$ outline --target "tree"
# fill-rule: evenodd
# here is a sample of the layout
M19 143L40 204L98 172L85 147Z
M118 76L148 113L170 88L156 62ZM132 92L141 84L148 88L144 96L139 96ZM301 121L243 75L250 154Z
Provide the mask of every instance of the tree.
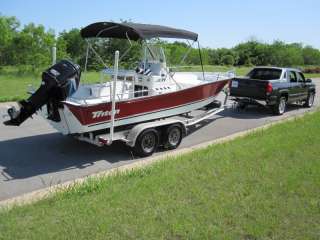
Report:
M9 55L8 49L13 39L17 33L17 29L20 25L19 21L14 17L8 17L0 15L0 65L4 65L11 64L13 63L10 58L10 53Z
M61 32L57 38L52 30L47 30L41 25L29 24L20 29L19 21L14 17L8 17L0 14L0 65L20 65L31 66L32 70L35 71L51 64L51 48L55 43L57 47L57 59L70 58L84 67L86 49L87 45L80 35L80 30L75 28L68 31ZM294 43L288 44L281 41L275 41L271 44L261 42L256 39L252 38L248 41L237 45L233 48L221 48L217 49L203 48L201 50L203 64L209 64L216 65L220 64L227 65L265 65L288 66L320 65L320 51L310 46L304 46L300 43ZM120 67L128 67L132 68L141 58L141 42L131 41L131 45L127 40L115 39L102 39L98 40L90 39L88 41L105 62L107 66L112 66L114 59L114 51L119 50L122 57L120 63ZM190 47L188 44L179 41L173 42L169 42L158 39L150 41L155 44L161 44L164 48L167 59L168 65L174 66L179 65L200 65L199 50L194 46ZM91 49L90 53L88 69L100 69L104 66ZM182 63L183 56L188 52L187 56ZM129 52L126 51L130 48Z
M238 59L236 63L238 65L263 65L267 62L265 59L265 45L255 40L251 40L247 42L236 45L233 50L239 55Z
M63 38L59 38L56 40L57 56L57 60L66 59L66 58L70 58L70 54L67 51L67 43Z
M46 31L42 25L29 24L24 27L22 31L20 32L13 38L10 49L12 53L14 62L16 64L31 65L33 73L34 71L35 73L37 69L42 67L47 66L51 63L51 49L54 44L55 40L54 34L52 30Z
M235 61L233 56L231 55L225 55L223 56L222 57L220 63L224 65L231 66L229 65L234 65L234 63Z
M305 66L306 65L320 65L320 51L310 46L307 46L303 48L302 53Z
M57 41L65 47L66 51L73 61L78 62L82 58L85 53L86 45L85 41L82 38L80 34L80 30L75 28L68 31L64 31L60 33Z
M218 65L220 62L220 57L217 50L215 49L208 49L208 63L211 65Z
M302 55L302 45L297 43L293 44L287 44L281 41L276 41L270 46L269 51L270 58L268 62L272 65L281 66L300 66L304 64L303 58Z
M166 57L167 57L167 61L169 65L175 65L186 64L191 61L190 58L193 58L189 56L192 55L190 51L188 55L182 64L181 61L184 56L187 52L189 47L185 44L184 43L175 41L174 43L170 43L162 42L163 46L164 45Z

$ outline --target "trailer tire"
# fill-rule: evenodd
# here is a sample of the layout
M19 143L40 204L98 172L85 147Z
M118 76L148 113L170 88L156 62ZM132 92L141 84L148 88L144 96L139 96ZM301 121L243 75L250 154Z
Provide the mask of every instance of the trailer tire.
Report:
M152 128L144 130L142 133L140 133L137 139L134 147L134 151L138 156L142 157L146 157L152 155L156 150L158 146L159 140L159 136L158 131Z
M181 127L180 124L173 124L168 127L165 132L165 136L164 147L169 150L176 149L180 144L182 140L183 136L183 132Z

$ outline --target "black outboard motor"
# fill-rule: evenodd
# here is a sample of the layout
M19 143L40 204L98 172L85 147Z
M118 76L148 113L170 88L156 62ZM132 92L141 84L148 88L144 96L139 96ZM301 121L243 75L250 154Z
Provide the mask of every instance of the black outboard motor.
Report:
M32 94L30 98L18 102L20 107L17 111L14 107L8 109L8 114L11 119L3 123L6 125L18 126L31 116L44 105L47 104L48 115L48 119L58 122L61 120L58 109L63 107L61 101L65 100L67 97L72 95L78 88L80 80L81 74L79 65L75 64L70 61L66 60L62 60L51 67L42 73L42 80L40 88Z

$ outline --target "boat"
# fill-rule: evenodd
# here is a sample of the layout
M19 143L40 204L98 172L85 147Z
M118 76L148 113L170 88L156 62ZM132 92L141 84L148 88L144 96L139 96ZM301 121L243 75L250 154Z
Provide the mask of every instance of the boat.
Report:
M226 85L234 76L232 72L224 73L212 73L204 72L198 34L190 31L157 25L130 23L98 22L89 25L81 30L81 35L87 42L86 65L88 58L89 51L96 55L100 61L104 62L93 47L90 38L114 38L140 42L142 51L142 58L135 68L127 70L119 69L119 51L115 52L113 69L107 66L102 70L100 82L95 84L80 84L81 72L79 65L67 60L62 60L43 72L41 87L31 95L29 99L20 101L18 109L12 107L7 111L10 118L3 124L18 126L27 119L37 112L47 119L51 125L64 135L73 135L113 130L120 127L132 126L139 123L153 121L183 114L202 108L211 104ZM194 43L198 43L199 53L202 68L202 72L174 72L167 65L166 58L163 48L149 39L167 38L183 39L194 42L189 45L191 49Z

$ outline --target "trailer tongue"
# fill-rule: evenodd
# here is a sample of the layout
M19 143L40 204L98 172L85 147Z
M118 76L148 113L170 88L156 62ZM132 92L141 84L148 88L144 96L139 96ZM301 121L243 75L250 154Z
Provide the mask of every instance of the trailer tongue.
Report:
M49 120L57 122L61 121L58 109L62 107L61 102L71 95L77 90L79 85L81 72L79 66L67 60L63 60L43 72L42 76L42 80L40 88L31 95L27 100L23 100L18 102L20 108L18 109L12 107L8 109L8 113L11 119L3 123L6 125L18 126L31 116L43 106L47 104L48 118Z

